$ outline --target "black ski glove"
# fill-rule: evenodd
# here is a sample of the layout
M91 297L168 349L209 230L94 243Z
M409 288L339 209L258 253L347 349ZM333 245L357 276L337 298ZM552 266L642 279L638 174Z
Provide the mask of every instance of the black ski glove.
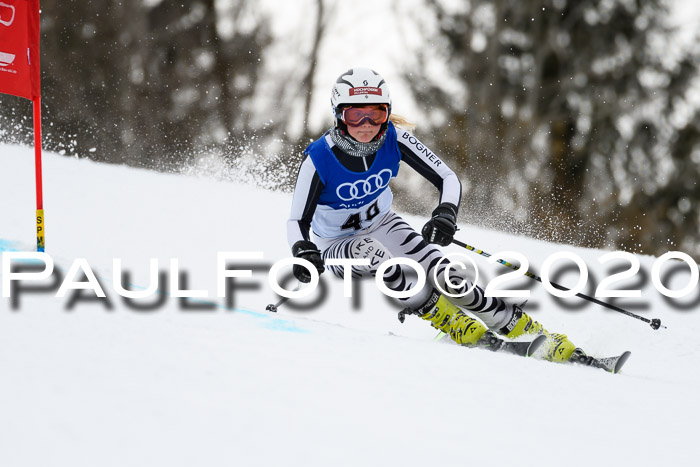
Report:
M300 240L295 243L292 248L292 252L295 257L307 260L316 268L319 274L323 273L325 269L324 262L316 245L312 242L304 240ZM295 264L293 267L293 274L301 283L308 283L312 280L309 271L302 265Z
M447 246L452 242L453 237L457 230L456 220L457 214L456 206L450 203L441 203L432 213L432 217L425 225L422 230L422 237L429 243L434 243L443 246Z

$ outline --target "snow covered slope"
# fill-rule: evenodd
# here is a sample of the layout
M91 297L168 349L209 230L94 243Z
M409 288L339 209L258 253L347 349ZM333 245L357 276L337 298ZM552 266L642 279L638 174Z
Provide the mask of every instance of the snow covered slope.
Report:
M621 286L642 289L642 298L615 300L618 305L649 318L660 318L669 329L654 331L645 323L576 299L554 300L540 284L520 281L511 285L532 290L528 311L551 330L563 332L591 354L612 355L628 349L633 355L621 375L612 375L594 369L554 364L432 342L433 330L414 316L401 325L396 318L397 309L368 282L360 283L353 300L344 298L342 283L324 275L325 295L299 301L308 307L281 306L277 316L264 312L265 306L278 300L266 282L270 265L289 256L284 229L291 196L239 184L150 172L45 154L46 247L60 270L37 290L22 290L0 301L0 466L33 466L350 465L568 465L694 465L695 420L700 416L698 289L674 303L664 299L649 279L655 258L640 257L642 272ZM32 250L34 234L33 150L0 144L0 250ZM589 295L612 268L597 261L605 252L554 245L462 225L459 237L491 253L512 249L526 254L535 270L555 251L571 251L583 258L591 271ZM149 286L149 260L154 257L167 278L170 258L179 259L180 289L206 291L209 297L185 300L168 296L168 283L160 283L163 295L128 301L118 295L112 283L113 258L120 258L134 290ZM217 298L217 252L263 252L263 261L240 261L239 268L252 267L252 278L237 279L227 298ZM108 299L98 301L89 290L55 297L58 284L76 258L84 258L98 276ZM502 268L469 252L488 280ZM677 290L688 282L687 266L666 283ZM559 282L576 283L576 273L559 275ZM406 216L418 228L424 219Z

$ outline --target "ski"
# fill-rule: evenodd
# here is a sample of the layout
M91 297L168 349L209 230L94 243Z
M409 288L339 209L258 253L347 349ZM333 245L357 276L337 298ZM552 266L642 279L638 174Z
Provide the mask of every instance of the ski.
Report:
M487 331L476 345L478 348L487 349L496 352L505 352L523 357L531 357L544 343L547 339L547 337L543 335L537 336L532 341L516 342L508 341L500 338L490 331Z
M530 357L546 342L546 336L542 335L537 336L531 341L523 341L515 342L502 339L498 337L491 331L487 331L477 343L475 347L490 350L496 352L505 352L524 357Z
M525 357L530 357L546 342L546 336L542 335L536 336L532 341L519 341L515 342L502 339L494 334L492 331L487 331L475 345L462 344L462 346L470 348L476 348L488 350L495 352L503 352ZM440 341L449 335L439 330L433 341Z
M624 351L620 356L598 358L586 355L581 349L576 349L570 360L573 363L599 368L614 374L619 373L631 355L631 351Z

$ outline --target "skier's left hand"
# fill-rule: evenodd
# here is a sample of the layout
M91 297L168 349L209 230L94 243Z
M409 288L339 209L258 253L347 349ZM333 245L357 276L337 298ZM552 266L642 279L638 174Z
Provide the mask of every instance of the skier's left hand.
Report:
M425 225L422 230L422 237L429 243L434 243L443 246L448 246L452 241L457 230L456 219L456 207L450 203L441 203L432 213L432 217Z

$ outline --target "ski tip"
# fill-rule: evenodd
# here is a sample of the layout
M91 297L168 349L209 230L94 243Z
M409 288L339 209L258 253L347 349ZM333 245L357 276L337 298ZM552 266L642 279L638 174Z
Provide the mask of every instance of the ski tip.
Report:
M622 368L631 355L631 351L624 351L620 356L615 364L613 371L614 374L617 374Z
M525 356L530 357L544 344L547 339L548 338L544 335L539 335L531 342L527 350L527 355Z

